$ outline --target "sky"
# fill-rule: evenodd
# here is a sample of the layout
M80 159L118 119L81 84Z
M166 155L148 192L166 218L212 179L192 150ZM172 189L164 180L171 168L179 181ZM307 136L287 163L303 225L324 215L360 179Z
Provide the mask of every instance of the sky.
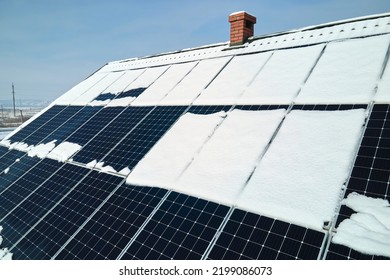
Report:
M91 0L0 0L0 100L12 100L12 83L15 84L16 100L37 99L51 101L58 97L110 61L144 56L227 41L229 40L229 31L228 14L244 10L256 16L255 35L261 35L339 20L374 14L390 12L390 1L386 0L260 0L198 0L194 1L172 0L113 0L107 1Z

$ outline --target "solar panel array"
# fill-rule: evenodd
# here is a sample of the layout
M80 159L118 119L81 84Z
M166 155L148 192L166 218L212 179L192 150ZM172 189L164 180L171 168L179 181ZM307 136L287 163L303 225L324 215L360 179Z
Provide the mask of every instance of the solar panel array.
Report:
M151 67L113 70L110 64L78 86L71 90L41 114L23 126L0 144L0 223L2 227L3 247L10 249L15 259L267 259L386 259L382 257L361 254L347 247L332 243L333 230L354 212L342 205L334 225L320 229L293 223L280 217L271 217L230 204L177 192L166 186L137 186L126 183L126 177L146 155L163 138L182 116L188 113L205 115L235 110L252 111L284 109L286 119L292 111L341 111L363 109L369 116L346 188L345 197L352 192L374 197L389 199L390 153L390 104L376 104L374 100L356 104L337 102L321 103L295 102L303 86L298 81L286 96L293 100L269 103L261 102L245 103L238 101L246 90L253 90L259 83L267 91L267 81L260 82L255 78L265 69L265 76L273 74L279 62L290 55L287 49L279 56L277 47L266 53L239 53L238 49L225 50L223 60L217 55L193 61L186 65L178 58L171 64L165 61ZM64 142L76 144L80 147L64 161L28 155L30 148L53 143L57 146ZM328 45L335 49L339 47L336 42L321 42L324 44L312 48L309 62L305 61L305 70L296 75L306 83L324 55L330 61L336 54L327 51ZM230 99L238 102L218 102L213 98L224 93L211 90L224 87L227 91L232 90L226 82L239 70L243 80L233 83L243 91L231 93ZM197 88L200 92L191 92L180 104L176 90L183 84ZM281 81L279 90L282 94L292 82ZM284 118L269 140L269 146L283 124ZM134 102L145 93L149 103ZM251 69L246 73L241 61L250 64ZM251 61L252 55L261 57L261 62ZM253 42L254 49L261 48L257 41ZM384 56L379 66L385 70ZM388 37L380 38L381 42L390 42ZM321 71L329 71L321 63ZM302 52L311 46L299 47ZM106 102L104 107L95 102ZM309 85L316 86L316 79ZM121 68L127 63L116 65ZM384 51L390 47L384 44ZM249 94L246 101L253 97Z

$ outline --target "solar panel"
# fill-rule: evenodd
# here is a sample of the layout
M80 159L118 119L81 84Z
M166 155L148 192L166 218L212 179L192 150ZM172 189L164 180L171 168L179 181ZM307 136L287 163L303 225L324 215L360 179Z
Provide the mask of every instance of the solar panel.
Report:
M61 190L63 196L68 190L69 192L58 201L54 208L50 210L47 208L48 213L18 241L13 243L11 249L15 254L15 259L49 259L57 252L66 241L83 223L120 183L124 179L119 177L93 171L81 180L88 169L70 165L75 172L64 172L64 175L68 174L72 174L72 179L64 182L60 182L54 185L57 192Z
M25 155L25 153L15 150L8 150L8 148L0 146L0 174L11 165L19 158Z
M124 184L117 189L81 229L79 229L76 235L72 238L69 241L54 257L57 259L117 259L121 253L160 201L167 192L163 189L146 187L136 187Z
M24 155L24 156L17 160L11 165L6 168L9 168L8 172L3 172L0 176L0 196L2 195L2 191L11 185L21 177L31 168L40 161L40 159L36 157L32 158L26 155ZM14 151L10 151L9 155L15 152L19 153L21 152Z
M241 210L235 209L222 231L208 256L208 259L225 259L229 260L242 259L264 259L268 260L283 259L318 259L325 236L324 233L299 226Z
M29 195L34 192L36 188L60 168L63 164L51 160L45 159L35 166L22 176L13 182L13 184L8 187L3 189L0 195L0 219L9 214L11 210L15 207ZM20 163L25 163L22 159ZM29 164L28 167L32 167Z
M389 199L390 195L390 179L389 181L390 172L390 105L386 104L374 105L360 146L348 184L345 196L346 198L352 191L370 197ZM362 254L342 245L331 243L326 256L327 259L387 259L383 257ZM345 219L349 218L355 212L343 204L340 209L339 215L336 223L336 227Z
M66 141L78 144L82 146L89 142L94 136L98 133L115 118L126 108L120 107L114 107L112 108L104 108L99 111L85 123L79 128L70 135L66 140Z
M168 106L166 107L157 107L136 127L120 142L114 148L110 153L101 160L107 165L108 165L119 171L127 167L131 170L139 161L165 133L184 112L188 108L185 106L175 106L177 107Z
M24 139L23 138L23 142L28 144L31 145L35 145L39 143L49 134L55 130L65 122L66 122L80 110L83 108L79 106L70 106L68 107L67 107L40 127L38 128L32 133Z
M127 134L154 108L152 107L128 107L117 116L110 124L110 125L101 130L98 134L73 157L75 161L83 163L87 163L93 160L100 160Z
M157 211L132 243L121 259L201 259L225 217L229 209L229 207L175 192L172 192Z
M27 137L42 126L43 125L54 117L59 113L67 107L65 106L54 106L49 109L40 115L30 123L17 132L8 139L12 142L21 142Z
M42 142L48 143L56 139L56 144L58 144L69 136L77 129L87 121L102 108L100 107L94 107L88 106L84 107L70 118L70 119L60 125L47 135Z
M41 173L41 177L29 182L25 175L22 180L19 180L16 184L9 188L7 194L2 194L2 199L7 199L6 207L2 207L2 210L6 210L6 214L2 212L2 218L1 223L8 230L4 232L3 238L8 247L14 246L17 241L21 238L42 218L44 214L48 212L71 188L89 172L90 170L73 165L66 164L60 168L62 164L52 160L44 159L45 164L40 164L40 170L34 170Z

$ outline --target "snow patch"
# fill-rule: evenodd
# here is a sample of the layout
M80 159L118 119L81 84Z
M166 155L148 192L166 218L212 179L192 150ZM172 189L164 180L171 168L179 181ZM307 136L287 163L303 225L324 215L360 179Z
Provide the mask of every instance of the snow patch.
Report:
M250 111L234 110L228 113L227 116L198 154L186 170L173 186L174 190L226 204L233 204L244 187L254 168L258 159L264 151L285 114L285 109L280 110L262 111Z
M124 176L126 176L130 174L131 170L127 167L124 168L118 172L120 174Z
M56 140L54 140L50 142L45 144L39 144L35 146L30 146L28 152L28 156L32 157L36 157L35 156L42 159L46 157L49 153L50 151L54 149Z
M244 90L247 87L264 64L271 55L271 52L262 53L242 56L235 56L223 70L211 83L193 103L195 105L224 105L235 104L237 100Z
M70 158L78 151L83 147L79 145L74 143L68 142L63 142L56 147L49 153L47 157L61 162L64 162Z
M293 110L286 118L274 140L259 164L237 203L238 207L246 210L318 230L322 230L323 222L332 220L338 202L341 189L348 176L354 158L365 117L364 109L344 111L305 111Z
M390 257L390 204L388 200L368 197L355 193L351 193L342 203L358 213L351 215L351 217L341 222L332 240L333 243L343 245L353 249L364 254L385 256L386 257Z
M175 181L190 163L192 159L223 119L227 114L221 111L217 113L208 115L199 115L191 113L187 113L179 118L175 124L153 147L136 166L125 182L132 185L170 187Z
M10 140L2 139L4 140L0 141L0 143L4 146L9 148L11 145L11 144Z
M9 149L13 149L18 150L24 152L28 152L32 146L30 146L27 144L23 142L16 142L12 143L9 147Z
M8 168L7 168L3 171L5 175L6 174L10 171L10 170L9 166Z
M302 104L345 104L367 103L371 101L390 40L390 35L384 35L361 39L353 39L340 42L335 42L329 43L326 49L298 97L295 103Z
M118 173L114 168L108 165L109 166L105 166L100 169L101 172L108 173Z
M97 162L97 160L94 160L86 164L86 167L93 168L96 166Z
M0 260L11 260L12 258L12 253L6 248L1 248L0 246L0 256ZM0 245L1 246L3 239L1 235L0 236ZM1 227L0 225L0 235L3 229L2 225Z
M162 98L160 105L187 105L191 104L194 100L206 87L218 73L231 57L227 57L213 59L209 59L200 61L198 65L175 87L168 94L163 100Z

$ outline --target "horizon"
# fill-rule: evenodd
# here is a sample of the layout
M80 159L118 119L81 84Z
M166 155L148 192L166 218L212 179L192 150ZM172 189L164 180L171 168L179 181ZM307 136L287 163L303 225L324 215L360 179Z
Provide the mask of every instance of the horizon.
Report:
M16 103L20 100L40 100L51 101L60 96L104 65L111 61L140 57L189 48L229 41L229 28L228 17L231 13L243 10L256 16L255 36L290 30L329 22L374 14L390 12L390 3L384 0L330 1L286 0L274 2L245 0L240 2L219 0L211 1L202 0L191 3L173 0L163 2L154 0L144 2L119 0L107 2L103 1L54 1L45 0L33 1L21 0L17 1L5 0L0 3L0 31L3 36L3 43L0 47L0 51L3 55L0 71L0 100L12 100L12 90L11 83L15 84Z

